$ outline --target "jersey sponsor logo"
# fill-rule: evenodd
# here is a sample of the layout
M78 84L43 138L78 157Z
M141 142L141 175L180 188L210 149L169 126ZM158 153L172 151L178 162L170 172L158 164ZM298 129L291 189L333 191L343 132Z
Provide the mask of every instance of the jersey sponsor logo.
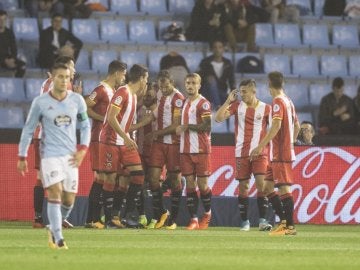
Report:
M92 92L89 97L90 100L94 101L95 97L96 99L97 93L96 92Z
M278 112L280 110L280 106L277 104L276 103L273 107L273 112Z
M210 104L206 102L207 103L203 103L202 108L205 110L209 110L210 108Z
M120 105L122 101L122 97L120 96L116 97L116 98L114 102L115 105L119 106Z
M179 108L181 108L183 104L183 101L181 99L177 99L175 102L175 106Z
M66 115L61 115L57 116L54 120L54 124L59 127L66 127L70 125L71 125L72 121L70 116Z

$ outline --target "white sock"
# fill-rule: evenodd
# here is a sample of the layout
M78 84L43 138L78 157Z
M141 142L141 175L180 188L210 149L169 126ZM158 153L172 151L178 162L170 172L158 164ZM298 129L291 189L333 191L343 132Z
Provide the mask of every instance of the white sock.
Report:
M50 228L54 236L56 244L59 240L63 239L62 230L62 217L60 207L61 202L48 202L47 205L47 212L50 225Z

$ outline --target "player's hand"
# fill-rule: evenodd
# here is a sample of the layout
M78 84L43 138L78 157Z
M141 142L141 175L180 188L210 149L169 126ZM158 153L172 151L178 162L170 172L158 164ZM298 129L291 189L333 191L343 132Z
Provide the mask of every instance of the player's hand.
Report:
M187 128L187 125L181 125L176 128L176 134L178 135L182 135L180 134L187 130L188 126Z
M250 156L250 161L255 160L262 152L262 147L259 146L255 148L251 151Z
M81 164L86 154L86 150L82 150L84 149L78 151L73 154L72 158L69 159L69 164L73 167L79 167Z
M146 142L150 143L158 138L157 137L157 136L155 132L152 132L148 133L146 136L145 134L145 138L144 138Z
M73 91L81 95L83 91L82 82L81 80L78 85L73 85Z
M231 91L229 95L228 94L227 102L230 104L235 101L237 100L237 96L239 92L237 89L235 89Z
M135 141L129 138L125 138L124 141L125 146L130 150L133 150L138 149L137 145Z
M18 160L17 165L17 169L19 173L23 176L25 176L25 173L29 172L28 171L28 165L26 160Z

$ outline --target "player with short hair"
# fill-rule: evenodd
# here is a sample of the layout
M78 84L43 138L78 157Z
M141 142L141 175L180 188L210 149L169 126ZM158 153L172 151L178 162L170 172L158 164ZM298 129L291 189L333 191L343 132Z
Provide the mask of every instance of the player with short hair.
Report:
M182 175L185 176L186 180L187 205L191 218L189 225L187 227L188 230L201 229L207 229L211 218L211 200L212 194L211 189L208 185L208 178L211 174L211 162L210 158L211 148L211 106L209 101L202 96L199 92L201 85L201 78L199 74L195 73L186 74L185 85L187 97L184 104L181 116L181 125L176 128L176 132L180 137L180 163ZM199 223L197 213L199 200L196 189L197 185L200 191L200 196L205 212Z
M32 223L33 228L42 228L44 227L42 214L44 197L44 191L41 180L40 167L40 141L42 132L41 131L41 126L40 123L34 133L33 140L34 151L35 161L35 168L37 171L37 179L33 191L33 199L34 206L35 216L33 224ZM82 85L75 85L73 84L75 77L76 72L73 58L68 56L59 56L55 61L55 63L68 65L70 72L70 81L68 85L68 90L72 90L77 93L82 94ZM50 71L48 74L49 76L42 84L40 91L40 95L49 91L53 88L53 81ZM74 226L67 220L63 220L63 228L71 228Z
M50 224L48 228L49 236L49 247L53 249L68 249L63 237L61 224L64 219L70 215L78 188L78 168L81 164L86 153L90 140L90 123L86 111L87 110L85 102L82 96L67 89L70 79L70 71L68 66L63 64L56 64L52 69L53 87L49 92L39 96L34 99L31 106L28 117L23 129L19 145L19 160L17 164L18 171L23 175L28 171L28 167L26 159L29 146L35 129L40 121L42 128L43 135L41 139L41 165L42 183L48 194L47 212ZM81 145L77 151L76 123L79 122L81 131L80 142Z
M128 212L132 212L136 207L136 202L139 198L144 181L144 173L136 143L129 135L130 127L134 121L136 113L137 101L137 95L142 95L146 88L148 77L148 71L146 67L136 64L130 68L128 75L128 84L119 87L113 96L107 110L103 127L100 133L99 146L99 171L104 172L106 175L103 187L103 194L105 221L108 228L117 227L112 220L112 211L114 196L113 192L115 185L116 176L119 169L122 165L130 172L130 182L127 197L127 206Z
M153 217L148 227L158 229L166 225L168 229L176 229L176 220L178 213L182 192L180 168L179 141L179 137L176 133L176 127L180 124L181 114L181 110L183 106L184 97L179 90L175 88L173 79L168 70L161 70L157 77L157 82L159 89L157 99L157 108L154 114L156 121L156 130L147 135L153 142L151 147L151 151L149 163L150 179L150 186L152 194L153 212ZM166 166L168 177L170 179L171 193L171 212L170 219L169 216L169 211L164 208L163 201L163 192L161 188L160 179L162 171L164 166ZM168 223L165 222L169 219Z
M272 226L267 222L266 217L268 206L268 201L262 192L264 183L264 179L268 163L267 150L266 147L260 155L261 157L250 162L249 156L256 143L264 137L269 123L269 118L271 110L271 106L260 101L256 95L256 82L252 79L248 79L240 82L239 89L232 90L224 104L220 107L216 113L215 119L218 123L224 121L234 114L235 120L235 138L236 178L239 182L239 188L238 205L240 210L240 214L242 222L240 226L242 231L250 231L250 223L248 217L248 211L249 199L248 195L250 178L252 173L254 175L257 192L257 201L259 216L259 231L266 231L271 230ZM238 100L239 95L242 101Z
M92 128L90 148L90 152L91 164L95 179L92 184L89 194L88 206L88 210L85 227L102 229L104 226L99 219L101 219L100 215L102 203L101 199L104 179L104 175L99 172L99 136L104 120L107 108L118 86L124 84L127 69L127 65L117 60L113 60L108 66L108 71L107 76L85 99L87 106L87 111L90 118L92 118Z
M270 94L273 98L272 107L272 123L270 128L264 138L260 141L258 146L251 151L250 156L251 161L257 159L263 151L264 147L270 142L270 160L271 162L265 177L264 192L268 198L275 212L279 217L281 222L275 230L269 233L272 235L294 235L297 233L295 228L293 219L294 203L291 190L291 186L293 182L292 162L295 161L294 143L299 133L300 127L294 105L290 98L285 93L284 88L284 78L282 73L274 71L268 74L268 82ZM277 186L279 194L273 190Z

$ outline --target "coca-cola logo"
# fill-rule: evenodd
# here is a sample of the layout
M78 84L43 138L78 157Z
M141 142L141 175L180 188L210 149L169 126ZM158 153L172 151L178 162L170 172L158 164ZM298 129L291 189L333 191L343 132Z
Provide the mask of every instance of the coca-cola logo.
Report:
M293 163L294 175L294 184L292 187L295 204L295 219L301 223L315 223L319 224L328 223L334 223L338 224L347 223L354 224L360 222L360 149L355 147L351 148L327 147L323 148L319 147L300 147L296 149L297 155L297 160ZM228 154L234 154L232 146L227 148L225 152L223 147L215 156L224 164L224 159L226 160L225 165L216 166L216 159L213 163L214 170L209 179L209 185L212 189L214 195L225 196L237 196L238 192L238 182L235 178L235 159ZM250 185L249 196L256 196L255 182L253 178L250 181Z

